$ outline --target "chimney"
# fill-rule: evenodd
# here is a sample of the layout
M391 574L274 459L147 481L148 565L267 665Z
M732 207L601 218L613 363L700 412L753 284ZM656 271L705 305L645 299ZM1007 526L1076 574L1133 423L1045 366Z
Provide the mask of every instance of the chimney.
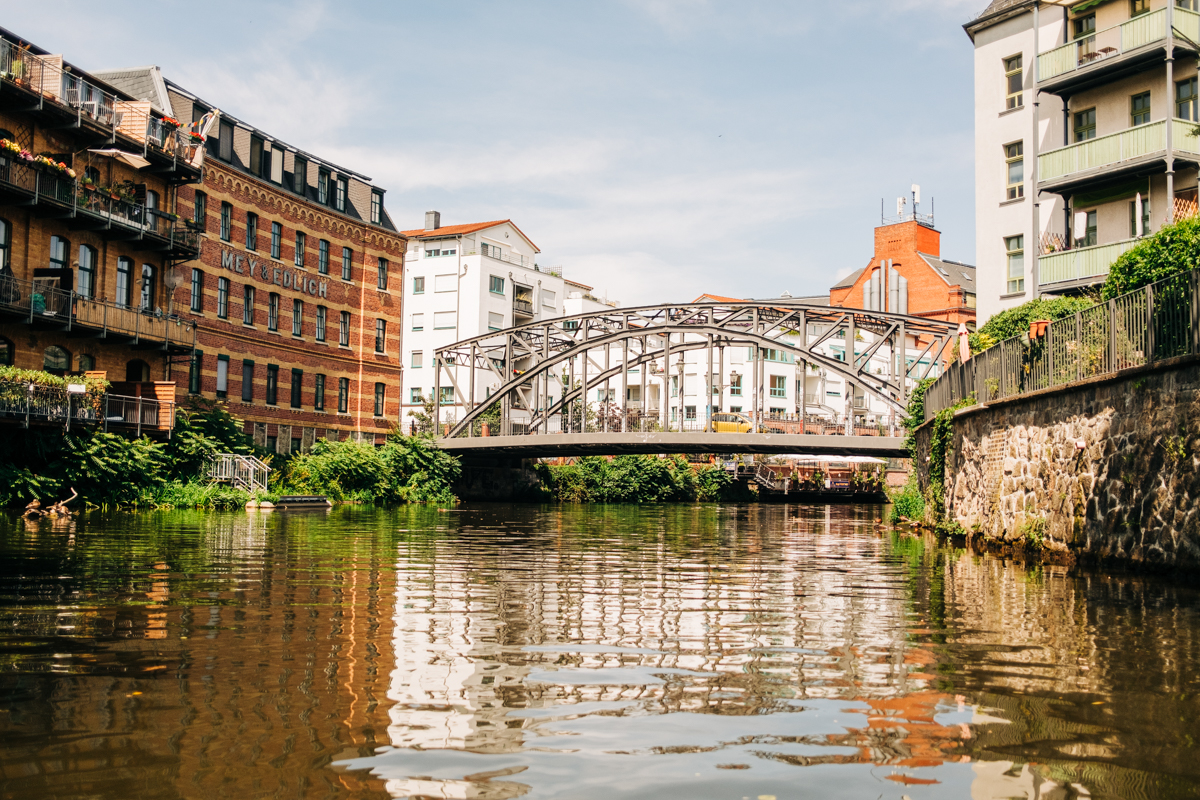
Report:
M425 230L429 231L440 229L440 212L436 211L427 211L425 215Z

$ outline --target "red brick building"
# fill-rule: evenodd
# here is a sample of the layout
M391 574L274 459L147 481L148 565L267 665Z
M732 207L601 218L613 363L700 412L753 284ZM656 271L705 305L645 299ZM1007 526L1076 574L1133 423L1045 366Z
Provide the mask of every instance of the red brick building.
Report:
M940 232L923 222L911 220L875 228L874 253L868 264L831 287L828 304L835 307L870 308L966 324L969 330L975 330L976 316L975 267L940 257Z

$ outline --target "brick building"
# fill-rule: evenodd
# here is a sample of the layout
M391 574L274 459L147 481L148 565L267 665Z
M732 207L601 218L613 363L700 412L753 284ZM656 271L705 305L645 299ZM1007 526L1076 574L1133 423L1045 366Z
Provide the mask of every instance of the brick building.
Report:
M202 234L199 257L180 266L180 314L197 325L196 347L186 381L180 381L179 394L219 401L245 423L257 444L281 453L308 448L316 438L380 440L399 420L401 291L399 286L407 240L395 230L383 206L383 190L372 185L369 178L290 145L244 121L221 112L207 139L202 183L180 191L180 210ZM159 78L157 67L106 73L107 79L134 92L161 84L178 119L199 120L217 108L172 82Z
M175 266L198 253L198 237L173 214L182 186L200 178L196 149L185 132L176 130L168 106L130 94L0 28L0 218L0 363L62 374L99 372L115 383L118 394L173 395L170 383L185 366L193 345L193 326L174 313L172 277Z
M830 306L896 311L914 316L963 323L973 332L976 321L975 267L940 257L940 232L922 218L881 225L875 229L874 253L868 264L831 287L828 299Z

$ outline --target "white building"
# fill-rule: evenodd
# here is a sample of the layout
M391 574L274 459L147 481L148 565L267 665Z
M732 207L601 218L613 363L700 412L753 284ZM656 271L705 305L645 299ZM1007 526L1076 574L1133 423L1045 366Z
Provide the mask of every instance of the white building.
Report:
M563 278L561 267L542 268L535 262L540 249L510 220L442 226L439 211L427 211L424 229L404 231L410 242L405 262L402 342L405 370L401 389L402 419L412 410L421 411L425 399L431 397L435 385L433 363L435 349L496 331L558 317L609 309L617 304L595 297L592 287ZM441 419L448 421L462 417L462 398L442 380ZM491 371L475 370L475 403L485 400L500 384ZM464 392L470 383L462 367L456 379Z
M1195 214L1200 143L1192 132L1198 119L1197 50L1200 28L1197 0L994 0L982 14L964 27L975 46L976 211L979 321L1000 311L1044 294L1068 294L1104 281L1112 262L1140 238L1179 218Z

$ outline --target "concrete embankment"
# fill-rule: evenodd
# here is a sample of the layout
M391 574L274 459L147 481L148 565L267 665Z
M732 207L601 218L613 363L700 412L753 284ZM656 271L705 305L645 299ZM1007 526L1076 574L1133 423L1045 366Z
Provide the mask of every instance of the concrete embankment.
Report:
M1196 570L1200 563L1200 358L1190 356L991 404L960 410L954 417L945 478L946 516L992 544L1033 544L1086 559L1110 559L1135 564ZM932 441L932 422L917 430L918 453L915 462L923 488L929 487L928 458Z

